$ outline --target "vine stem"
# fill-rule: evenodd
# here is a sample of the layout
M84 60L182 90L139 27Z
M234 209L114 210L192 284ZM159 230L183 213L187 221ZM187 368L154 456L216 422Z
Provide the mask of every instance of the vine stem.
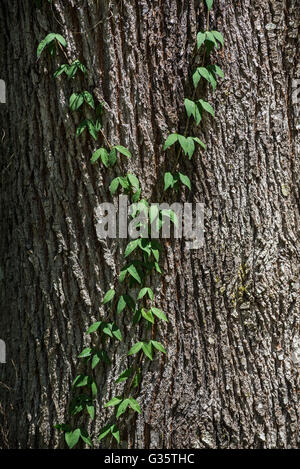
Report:
M110 150L112 149L112 145L109 141L102 129L100 129L100 131L104 139Z
M56 44L57 42L66 59L70 67L71 64L71 60L68 57L63 47L60 42L56 40Z

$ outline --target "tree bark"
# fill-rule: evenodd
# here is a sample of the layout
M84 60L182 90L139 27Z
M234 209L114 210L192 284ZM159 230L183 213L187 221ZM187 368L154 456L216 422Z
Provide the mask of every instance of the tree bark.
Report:
M99 203L112 200L107 188L113 176L100 165L90 166L90 156L97 146L87 134L75 139L78 114L69 112L68 103L71 92L86 89L105 102L104 130L111 142L129 147L134 156L125 166L139 176L145 197L158 203L163 186L162 175L174 167L175 151L162 152L164 140L170 132L184 132L186 118L182 100L192 96L195 34L205 27L205 4L198 0L107 0L93 1L55 0L51 6L46 0L38 10L32 1L1 1L1 77L7 85L7 105L1 104L1 177L0 264L4 277L0 282L1 338L7 345L7 364L0 364L0 448L60 448L66 445L54 425L68 420L67 407L71 397L71 386L79 367L77 356L88 341L83 331L103 314L102 296L111 286L116 286L125 240L104 243L97 239L95 210ZM224 33L226 47L213 56L226 74L214 93L204 86L198 94L215 106L216 121L205 119L199 130L190 125L190 131L206 142L207 152L198 152L189 163L182 155L179 167L192 179L192 193L181 190L176 200L205 203L205 245L199 250L186 250L184 241L170 239L165 244L164 275L153 279L159 306L168 314L169 324L158 327L158 338L169 351L166 360L159 355L145 367L139 400L143 411L139 417L123 422L122 448L299 448L299 375L300 353L299 312L299 139L299 112L292 99L294 79L300 78L299 57L299 11L296 0L215 0L209 27ZM46 53L36 61L36 45L51 31L66 37L68 59L79 58L88 67L88 77L71 80L52 78L57 66L66 61L62 53L52 60ZM109 414L101 408L104 400L115 395L115 380L128 347L111 347L112 367L103 370L98 378L100 390L97 417L89 431L96 436ZM128 337L140 337L125 315L117 319Z

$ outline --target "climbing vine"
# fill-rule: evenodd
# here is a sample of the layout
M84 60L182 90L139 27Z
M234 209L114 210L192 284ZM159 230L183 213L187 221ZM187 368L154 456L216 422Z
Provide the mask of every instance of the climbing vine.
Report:
M106 292L102 301L105 313L98 321L92 324L86 332L91 338L91 345L83 350L78 358L83 361L85 372L77 375L73 383L73 396L69 409L71 423L57 424L56 429L64 431L66 443L70 448L74 448L81 438L87 445L93 446L92 438L84 427L74 425L77 416L85 412L94 420L98 391L97 387L96 372L101 364L111 364L108 352L112 341L117 343L123 341L123 335L117 324L116 317L126 311L131 314L133 326L144 323L138 330L143 332L143 336L132 345L128 345L127 359L129 366L122 371L115 381L116 385L124 383L122 392L112 396L110 400L104 404L103 409L114 408L114 413L99 433L98 441L111 436L120 444L120 419L127 411L141 413L141 408L137 400L138 391L141 385L144 360L152 360L155 353L167 354L165 347L155 339L156 322L168 322L166 314L156 305L154 293L149 283L152 273L162 274L160 263L162 247L158 239L152 239L150 227L155 224L158 231L162 229L166 216L176 225L178 219L172 210L162 210L155 206L150 206L149 202L142 197L141 185L136 175L122 172L121 158L132 158L130 150L120 144L112 146L103 130L102 118L104 103L98 102L88 90L76 90L70 95L69 106L71 111L80 114L82 119L77 128L76 133L77 138L86 130L97 143L101 138L102 146L94 151L91 158L91 164L102 163L106 170L118 169L118 175L111 180L109 191L113 198L120 190L129 197L133 205L131 216L144 235L130 241L125 249L124 256L125 265L121 269L117 287ZM187 118L184 134L172 133L167 137L163 148L164 152L177 144L178 149L174 165L174 172L167 171L164 175L164 192L178 189L180 182L191 191L191 179L179 170L179 159L182 153L192 159L197 145L204 150L207 146L197 137L189 135L191 118L197 126L201 123L204 112L215 117L213 106L205 100L196 98L200 82L204 80L215 90L218 77L224 78L222 70L210 61L210 55L213 49L224 45L222 34L215 30L209 31L210 15L214 0L205 0L207 10L206 29L197 34L196 52L203 63L193 73L194 92L191 99L186 98L184 102ZM38 45L37 54L38 60L45 51L54 56L59 50L69 62L61 65L54 73L54 79L64 76L71 81L79 72L85 77L89 71L79 60L69 61L65 49L67 45L66 40L60 34L50 33Z

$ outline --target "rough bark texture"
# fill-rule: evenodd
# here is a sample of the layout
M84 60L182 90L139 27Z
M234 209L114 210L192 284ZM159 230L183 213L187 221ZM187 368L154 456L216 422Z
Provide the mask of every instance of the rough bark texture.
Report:
M0 365L0 448L64 448L63 438L53 429L54 423L66 421L72 381L78 371L77 355L86 342L84 331L102 311L103 292L116 283L123 243L104 243L97 240L95 209L100 202L111 200L107 188L112 176L99 165L92 168L89 159L96 146L88 136L74 138L79 117L68 110L70 92L88 89L106 102L105 131L112 142L128 146L135 155L127 166L140 177L145 196L159 202L163 172L172 169L175 154L162 152L163 140L172 131L183 131L186 118L182 105L184 97L192 96L193 49L197 32L205 25L203 1L191 0L54 1L52 10L47 1L37 10L33 1L1 0L1 77L7 83L7 105L1 105L1 213L0 264L5 277L0 283L1 338L7 343L7 365ZM215 105L217 121L205 120L200 130L190 129L207 143L208 151L196 154L191 163L182 158L181 169L192 178L192 194L181 192L177 199L205 203L205 247L195 251L186 251L184 241L167 241L162 279L153 278L160 306L169 314L170 323L159 328L158 335L169 351L167 361L158 356L151 365L146 365L140 396L143 412L137 419L125 422L122 447L140 448L299 448L299 375L300 353L299 316L299 218L299 154L297 150L297 108L292 102L292 79L300 78L297 0L216 0L209 26L224 33L227 47L214 56L227 75L214 94L206 87L200 93ZM36 45L50 32L61 32L68 42L67 54L70 59L80 58L89 68L87 83L81 77L70 83L64 78L54 81L52 74L65 59L63 54L52 61L46 54L36 61ZM114 381L127 347L112 348L113 370L104 370L98 384L105 399L115 393ZM96 435L108 414L100 412L90 431ZM127 335L139 337L124 317L118 320L131 330Z

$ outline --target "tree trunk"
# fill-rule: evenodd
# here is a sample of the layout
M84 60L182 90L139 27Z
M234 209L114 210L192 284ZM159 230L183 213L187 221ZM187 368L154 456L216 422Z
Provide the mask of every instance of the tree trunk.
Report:
M7 345L7 364L0 364L0 448L65 448L63 436L53 427L56 423L67 422L72 382L79 370L78 354L89 341L83 332L103 313L102 296L110 287L117 286L125 240L102 242L97 238L95 210L100 203L112 200L107 187L114 175L101 165L90 165L91 153L99 146L86 134L74 137L79 121L78 113L71 113L67 103L72 92L87 89L105 103L104 130L111 142L129 147L134 157L123 165L140 178L144 197L158 203L163 187L163 173L174 168L176 152L161 150L165 139L170 132L183 133L186 121L183 99L192 96L195 34L205 27L206 8L201 0L107 0L78 2L71 0L42 1L41 9L32 1L2 0L1 5L1 77L7 86L7 104L1 104L1 213L0 264L4 278L0 280L1 338ZM299 211L299 146L297 104L292 100L294 79L300 78L299 57L299 11L296 0L215 0L209 27L224 33L226 47L213 55L226 74L214 93L206 86L198 94L215 106L216 121L205 119L199 130L191 125L189 130L206 142L208 151L198 151L190 162L182 155L179 166L192 180L191 194L181 189L178 195L168 195L166 201L205 203L205 244L200 250L187 250L184 240L167 240L162 265L164 276L153 276L158 306L168 314L169 324L158 327L158 340L167 347L167 359L158 354L153 362L145 364L139 400L143 414L123 422L121 447L134 448L299 448L299 374L300 352L299 315L299 247L297 227ZM124 313L117 319L125 332L127 346L112 347L110 354L114 366L103 369L98 379L100 391L96 420L88 430L96 437L110 412L102 409L103 401L115 395L115 381L128 348L128 339L139 340L139 334ZM67 61L61 52L53 59L45 53L36 61L37 44L50 32L62 33L68 43L66 51L69 60L79 58L87 67L90 74L70 80L52 77L59 64ZM115 444L104 440L99 447Z

